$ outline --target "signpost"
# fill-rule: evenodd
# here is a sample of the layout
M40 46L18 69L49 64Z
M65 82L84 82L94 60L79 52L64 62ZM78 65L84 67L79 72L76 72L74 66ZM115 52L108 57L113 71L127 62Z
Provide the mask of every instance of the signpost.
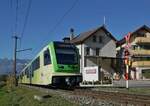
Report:
M124 59L125 58L126 71L125 75L126 83L126 87L128 90L129 86L129 68L130 62L129 57L130 59L129 55L130 55L129 51L130 45L129 41L130 39L131 33L128 33L125 37L126 43L125 50L124 55L125 53L124 57L125 55Z

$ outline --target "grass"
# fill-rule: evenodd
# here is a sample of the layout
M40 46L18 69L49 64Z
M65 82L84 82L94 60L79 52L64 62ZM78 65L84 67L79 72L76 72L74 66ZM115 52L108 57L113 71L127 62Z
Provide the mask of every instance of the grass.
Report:
M129 88L128 92L131 93L133 93L145 95L150 95L150 88Z
M4 88L0 88L0 106L77 106L77 105L72 103L68 101L63 98L62 98L57 95L48 94L51 96L48 98L44 98L44 100L43 101L39 101L34 99L34 95L40 95L38 96L44 95L48 95L46 94L45 94L39 91L26 88L15 88L11 91L8 92L6 89L6 87L2 87Z

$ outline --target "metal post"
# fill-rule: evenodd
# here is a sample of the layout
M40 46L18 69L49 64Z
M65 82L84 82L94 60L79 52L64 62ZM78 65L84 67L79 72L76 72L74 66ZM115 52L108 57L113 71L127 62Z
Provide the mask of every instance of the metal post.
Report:
M98 63L99 61L99 65L100 75L101 86L103 84L102 77L103 77L102 74L101 61L102 58L100 56Z
M129 67L127 63L126 68L126 72L127 76L125 77L127 77L126 82L126 87L128 90L129 86L129 80L128 79Z
M16 73L16 63L17 51L17 41L18 37L17 36L13 36L13 37L15 40L14 53L14 61L13 65L14 65L13 71L14 81L14 85L17 86L17 82Z
M101 78L101 86L103 83L103 79L102 76L103 78L102 72L102 68L100 66Z
M17 77L16 73L17 75L16 67L17 53L18 52L27 51L28 50L32 50L32 48L25 49L19 50L17 50L17 40L20 38L17 36L12 36L14 37L11 37L15 39L14 52L14 59L13 66L13 70L14 84L16 86L18 86L17 79L16 75Z
M82 61L81 59L82 64L81 68L82 66L82 69L81 71L83 72L85 65L84 67L85 61L85 57L84 53L85 55L84 44L81 44L81 52L82 50L81 54L82 58L81 56Z
M127 61L126 66L126 87L128 90L129 86L129 54L128 52L126 55L125 53ZM129 33L125 36L126 44L126 50L129 52L128 50L130 47L130 42L129 44L131 33Z

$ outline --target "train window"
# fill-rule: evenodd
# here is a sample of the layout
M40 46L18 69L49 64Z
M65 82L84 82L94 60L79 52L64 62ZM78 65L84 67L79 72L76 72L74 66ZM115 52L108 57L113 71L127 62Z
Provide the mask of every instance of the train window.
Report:
M32 72L37 69L40 68L40 58L39 57L35 59L32 63Z
M49 49L48 49L44 51L44 65L52 64L51 63L51 61Z

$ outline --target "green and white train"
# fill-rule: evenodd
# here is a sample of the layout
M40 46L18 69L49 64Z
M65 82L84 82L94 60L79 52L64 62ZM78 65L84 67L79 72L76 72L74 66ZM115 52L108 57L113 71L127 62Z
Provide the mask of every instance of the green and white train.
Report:
M37 56L23 69L19 75L18 83L28 84L39 85L45 85L62 86L75 86L79 84L81 82L82 78L80 73L79 62L79 54L77 48L73 44L61 42L52 42L47 45L47 46L43 48Z

